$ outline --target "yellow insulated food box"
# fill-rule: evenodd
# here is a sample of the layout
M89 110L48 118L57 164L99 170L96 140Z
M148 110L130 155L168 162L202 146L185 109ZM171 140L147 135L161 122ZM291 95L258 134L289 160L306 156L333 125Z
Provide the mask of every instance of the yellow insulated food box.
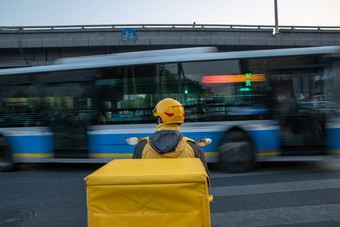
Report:
M170 226L211 226L208 187L209 181L208 176L203 165L199 159L188 159L127 159L113 160L85 178L87 198L88 222L88 226L117 226L121 227L126 226L155 226L159 227Z

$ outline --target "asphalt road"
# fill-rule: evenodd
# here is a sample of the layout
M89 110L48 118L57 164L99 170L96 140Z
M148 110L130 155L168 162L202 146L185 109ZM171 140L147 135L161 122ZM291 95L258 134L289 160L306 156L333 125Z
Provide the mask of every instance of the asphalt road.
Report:
M211 204L212 227L225 226L340 226L340 163L338 159L330 161L296 162L284 162L266 163L254 172L235 174L219 172L214 165L210 165L210 176L212 187L209 192L214 196L214 200ZM102 165L95 164L26 164L19 167L17 171L0 173L0 226L50 227L69 226L87 226L86 195L85 191L84 178Z

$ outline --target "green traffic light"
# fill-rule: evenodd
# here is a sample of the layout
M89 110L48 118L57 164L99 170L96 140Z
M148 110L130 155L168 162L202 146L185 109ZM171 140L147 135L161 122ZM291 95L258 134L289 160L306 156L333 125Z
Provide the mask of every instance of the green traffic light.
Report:
M246 87L242 87L244 88L241 88L238 90L242 92L243 91L251 91L253 89Z

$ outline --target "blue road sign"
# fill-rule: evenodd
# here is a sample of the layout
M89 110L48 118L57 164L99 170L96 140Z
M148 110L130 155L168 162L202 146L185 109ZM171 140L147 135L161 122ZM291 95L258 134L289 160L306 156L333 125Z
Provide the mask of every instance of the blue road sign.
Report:
M125 41L131 41L136 39L136 33L134 29L130 28L127 28L123 30L122 35L122 40Z

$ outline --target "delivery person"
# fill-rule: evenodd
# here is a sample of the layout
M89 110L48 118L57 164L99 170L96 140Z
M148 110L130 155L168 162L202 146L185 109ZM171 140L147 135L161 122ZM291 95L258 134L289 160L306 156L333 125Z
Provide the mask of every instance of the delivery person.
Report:
M179 125L183 123L185 115L183 106L176 100L169 98L165 98L158 103L153 111L157 123L156 132L152 134L148 137L143 139L136 145L133 157L135 159L146 159L169 158L200 158L208 173L208 169L203 150L201 148L198 143L191 139L183 136L180 132Z

